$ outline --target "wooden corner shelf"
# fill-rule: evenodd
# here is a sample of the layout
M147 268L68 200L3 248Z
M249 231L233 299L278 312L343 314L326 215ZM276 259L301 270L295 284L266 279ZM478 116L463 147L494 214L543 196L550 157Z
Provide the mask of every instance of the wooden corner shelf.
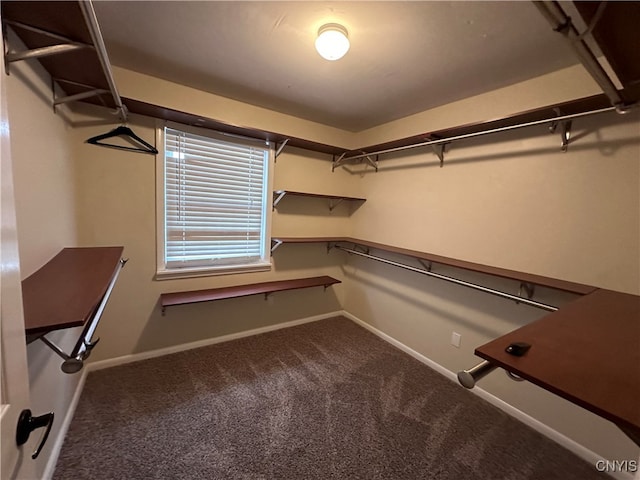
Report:
M363 202L367 199L357 197L334 195L312 193L287 190L275 190L273 193L273 210L277 206L284 197L288 195L311 198L320 198L327 199L329 203L329 210L332 211L337 205L343 201L348 201Z
M564 306L559 310L479 347L475 351L476 355L582 407L613 422L625 431L634 430L640 435L640 407L638 403L640 396L640 296L599 289ZM513 342L526 342L532 346L524 356L509 355L504 349Z
M283 291L323 286L325 289L334 284L341 283L341 281L329 276L318 276L305 278L275 281L241 285L202 290L165 293L161 294L160 298L163 314L165 307L235 298L260 294L264 294L265 298L272 293Z
M115 274L118 270L124 247L110 247L65 248L37 271L22 281L22 291L26 334L30 336L44 334L51 331L84 325L91 317L104 296Z

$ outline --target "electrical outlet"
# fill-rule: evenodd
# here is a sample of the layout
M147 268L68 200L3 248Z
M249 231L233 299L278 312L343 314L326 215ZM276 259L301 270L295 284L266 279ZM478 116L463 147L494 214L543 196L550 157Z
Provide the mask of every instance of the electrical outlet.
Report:
M460 347L461 339L461 334L460 334L456 332L452 332L451 339L451 345L456 346L454 347L458 348Z

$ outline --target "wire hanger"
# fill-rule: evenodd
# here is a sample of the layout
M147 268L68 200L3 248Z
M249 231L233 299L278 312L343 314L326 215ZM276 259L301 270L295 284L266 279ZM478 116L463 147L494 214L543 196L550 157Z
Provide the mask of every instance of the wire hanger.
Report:
M148 143L136 135L129 127L121 125L107 133L89 138L86 142L92 144L112 148L142 153L154 154L158 154L158 150L152 145ZM103 140L115 137L125 137L127 141L128 141L134 145L140 145L131 147L101 142Z

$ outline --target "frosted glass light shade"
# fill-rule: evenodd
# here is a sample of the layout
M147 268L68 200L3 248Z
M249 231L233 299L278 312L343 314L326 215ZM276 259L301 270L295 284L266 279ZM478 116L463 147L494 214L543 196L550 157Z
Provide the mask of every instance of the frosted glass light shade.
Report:
M316 49L321 56L326 59L332 61L342 58L348 51L350 47L347 30L339 24L327 24L320 27L315 44Z

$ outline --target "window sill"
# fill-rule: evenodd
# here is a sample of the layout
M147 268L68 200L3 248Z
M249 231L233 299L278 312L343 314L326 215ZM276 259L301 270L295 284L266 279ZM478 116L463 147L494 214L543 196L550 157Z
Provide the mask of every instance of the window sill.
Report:
M202 277L223 275L270 271L272 267L270 261L261 263L248 265L239 265L219 267L176 268L174 269L159 269L156 273L154 279L159 281L186 278Z

